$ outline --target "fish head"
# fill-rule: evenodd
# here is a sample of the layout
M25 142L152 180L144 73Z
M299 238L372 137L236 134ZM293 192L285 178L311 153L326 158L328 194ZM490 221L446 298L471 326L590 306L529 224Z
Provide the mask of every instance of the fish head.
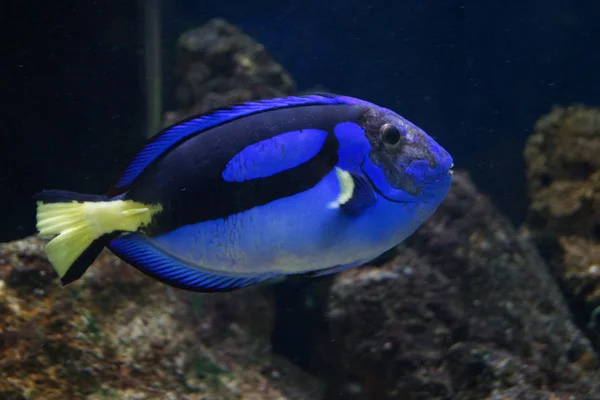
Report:
M404 201L431 196L443 198L449 189L452 178L453 159L445 149L419 127L392 111L381 107L368 107L363 115L362 126L371 145L370 151L367 162L363 162L363 170L373 184L384 196L397 201Z

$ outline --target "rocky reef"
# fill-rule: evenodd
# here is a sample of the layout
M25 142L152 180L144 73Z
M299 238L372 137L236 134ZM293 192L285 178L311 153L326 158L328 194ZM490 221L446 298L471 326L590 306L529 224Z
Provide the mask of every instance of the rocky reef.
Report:
M178 42L179 59L177 73L179 80L176 96L181 108L166 115L165 124L169 125L186 117L229 104L252 100L284 96L295 93L295 83L285 69L271 58L262 45L243 33L236 27L221 19L213 19L197 29L193 29L182 34Z
M542 249L555 275L563 287L582 325L587 326L589 334L595 339L596 345L600 348L600 245L600 110L576 105L565 108L557 107L538 121L535 127L535 132L529 139L525 152L529 193L531 200L528 216L524 229Z
M313 399L319 397L320 383L284 360L270 354L269 337L273 317L268 298L257 289L250 289L220 296L196 295L192 298L186 294L164 286L124 264L106 251L81 280L65 288L57 281L55 273L43 255L43 243L34 237L0 246L0 399L159 399L273 399Z
M486 197L478 193L466 174L458 173L447 198L433 217L399 249L395 257L380 267L367 267L345 272L336 277L330 293L326 316L329 321L329 330L325 340L334 351L323 361L330 384L329 398L356 399L461 399L465 400L500 399L547 399L600 398L600 376L598 360L589 342L572 322L561 293L532 243L517 233Z

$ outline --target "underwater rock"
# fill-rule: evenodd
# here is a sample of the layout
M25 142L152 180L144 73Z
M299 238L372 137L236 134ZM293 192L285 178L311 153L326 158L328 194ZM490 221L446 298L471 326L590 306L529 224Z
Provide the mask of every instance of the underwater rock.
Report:
M179 56L178 73L180 80L177 90L177 97L182 110L166 113L165 124L169 125L192 115L202 113L215 108L238 102L290 95L295 92L295 84L288 72L268 54L263 46L234 26L221 19L213 19L201 27L187 31L180 36L178 44Z
M329 321L329 335L324 341L331 351L323 358L323 374L332 381L327 399L461 399L465 400L500 399L566 399L576 395L596 396L580 398L600 398L600 376L599 363L589 342L574 325L560 291L532 243L517 233L486 197L478 193L465 173L456 173L451 191L436 213L400 248L396 257L379 267L366 267L344 272L334 279L326 315Z
M221 296L204 294L188 295L157 282L128 266L106 251L80 280L63 288L43 254L43 242L35 238L0 245L0 399L67 399L72 398L103 399L107 398L136 399L172 398L183 399L319 399L320 383L290 364L270 354L268 345L272 315L270 304L258 290L251 288Z
M583 326L589 322L591 336L596 338L595 343L600 350L600 328L597 323L594 310L600 310L600 242L600 156L600 110L579 105L565 108L555 108L536 123L535 132L529 139L525 151L527 166L528 190L531 200L526 223L523 230L533 238L543 251L578 315Z

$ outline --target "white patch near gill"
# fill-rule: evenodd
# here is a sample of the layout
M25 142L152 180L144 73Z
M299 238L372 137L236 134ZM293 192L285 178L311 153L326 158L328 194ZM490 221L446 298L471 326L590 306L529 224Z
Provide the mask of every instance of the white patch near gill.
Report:
M339 206L344 204L349 201L352 197L355 185L352 177L350 173L338 167L335 167L335 171L340 185L340 193L336 199L328 204L328 208L339 208Z

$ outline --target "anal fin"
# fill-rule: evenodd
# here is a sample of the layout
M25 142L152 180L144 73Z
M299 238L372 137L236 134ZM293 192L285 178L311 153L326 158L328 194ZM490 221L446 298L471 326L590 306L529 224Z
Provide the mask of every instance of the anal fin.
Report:
M227 274L202 268L198 266L191 265L184 261L164 252L155 246L150 239L140 234L127 234L111 241L108 247L119 257L145 274L164 283L177 288L197 292L221 292L230 291L256 284L276 276L276 274L261 274L255 275Z

